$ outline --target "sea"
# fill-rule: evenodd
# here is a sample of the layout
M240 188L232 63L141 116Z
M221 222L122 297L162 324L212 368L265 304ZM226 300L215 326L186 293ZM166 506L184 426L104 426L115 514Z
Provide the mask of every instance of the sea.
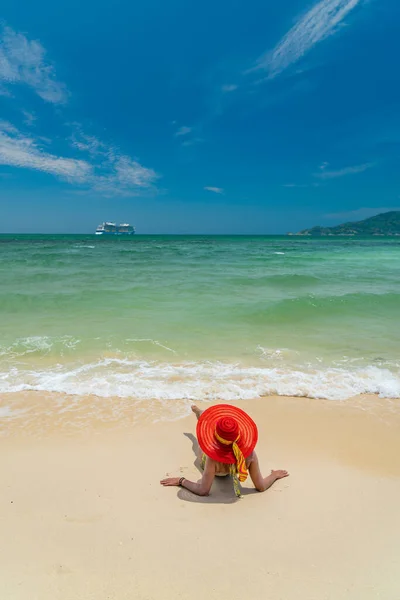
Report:
M362 394L376 394L385 399L400 398L400 238L378 237L374 238L283 236L167 236L97 237L93 235L0 235L0 398L0 420L13 415L13 397L24 391L66 395L76 403L83 396L106 402L118 401L132 407L147 400L179 417L193 401L235 400L261 398L274 394L322 398L337 402Z

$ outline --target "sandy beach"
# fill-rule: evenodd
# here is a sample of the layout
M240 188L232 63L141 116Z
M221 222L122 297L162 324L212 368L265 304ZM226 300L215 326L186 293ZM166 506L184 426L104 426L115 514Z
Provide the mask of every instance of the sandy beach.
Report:
M240 3L116 2L32 2L3 1L0 23L0 451L0 600L400 600L400 207L397 122L400 79L395 47L399 43L400 1L326 0Z
M272 468L287 468L291 476L276 483L269 491L259 495L246 481L243 499L236 500L229 479L216 481L208 498L200 498L178 488L163 489L158 481L167 474L199 479L193 451L194 416L167 423L126 414L105 425L94 419L91 426L76 427L77 416L65 413L41 429L39 418L26 427L8 425L0 439L1 492L0 597L9 600L118 600L189 599L252 598L321 600L398 599L399 583L400 527L397 514L400 501L400 421L395 402L367 396L343 403L297 398L272 397L237 403L251 414L259 426L260 440L257 449L264 475ZM0 403L6 407L8 400L5 394Z

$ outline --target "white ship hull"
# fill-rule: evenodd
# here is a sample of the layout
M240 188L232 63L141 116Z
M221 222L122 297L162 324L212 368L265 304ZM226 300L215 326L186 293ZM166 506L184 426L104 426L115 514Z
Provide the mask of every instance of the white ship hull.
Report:
M131 236L135 234L135 231L129 232L113 232L101 231L97 231L96 230L95 235L102 236Z

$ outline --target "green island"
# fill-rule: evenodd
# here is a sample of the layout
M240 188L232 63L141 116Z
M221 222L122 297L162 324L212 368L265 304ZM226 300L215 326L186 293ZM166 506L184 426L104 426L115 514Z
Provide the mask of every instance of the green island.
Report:
M394 236L400 236L400 211L391 211L376 215L372 217L356 222L348 222L332 227L326 227L316 226L312 228L303 230L296 234L297 235L325 236L348 235L371 235Z

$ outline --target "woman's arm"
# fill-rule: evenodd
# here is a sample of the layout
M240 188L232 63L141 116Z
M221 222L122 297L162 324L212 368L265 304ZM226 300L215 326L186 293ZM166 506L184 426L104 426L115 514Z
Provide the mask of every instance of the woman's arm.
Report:
M197 495L202 496L206 496L209 494L213 481L215 477L215 462L207 457L204 472L202 477L200 481L196 483L191 481L187 479L183 479L181 487L187 489ZM179 482L181 478L176 477L174 478L167 478L160 481L161 485L166 486L179 486Z
M261 472L257 455L254 452L254 457L249 466L249 473L254 485L258 491L263 492L270 488L275 481L282 478L286 477L290 474L285 470L272 470L270 475L264 478L261 473Z

